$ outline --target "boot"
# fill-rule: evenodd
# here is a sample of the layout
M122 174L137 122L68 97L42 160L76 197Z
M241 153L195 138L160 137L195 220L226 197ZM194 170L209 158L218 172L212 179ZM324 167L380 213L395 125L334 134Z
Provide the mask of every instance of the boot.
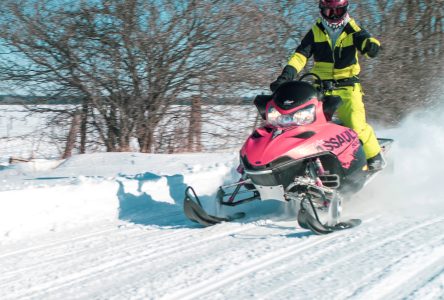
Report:
M369 169L369 171L379 171L386 167L386 162L383 157L381 152L375 156L367 160L367 164Z

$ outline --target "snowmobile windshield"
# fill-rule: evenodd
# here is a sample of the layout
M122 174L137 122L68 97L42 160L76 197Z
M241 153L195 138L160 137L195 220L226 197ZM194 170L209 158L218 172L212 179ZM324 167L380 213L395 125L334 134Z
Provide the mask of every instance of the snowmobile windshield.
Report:
M288 114L282 114L272 105L270 105L267 111L267 123L273 126L277 127L300 126L311 124L315 121L315 107L313 104L305 107L292 113Z

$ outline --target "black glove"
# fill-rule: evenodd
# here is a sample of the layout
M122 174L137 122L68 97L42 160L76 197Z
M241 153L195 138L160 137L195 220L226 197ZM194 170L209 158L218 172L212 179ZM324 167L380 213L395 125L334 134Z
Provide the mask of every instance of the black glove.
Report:
M380 47L379 45L369 40L369 42L368 40L365 47L363 50L363 54L367 54L369 57L373 58L377 56L379 51Z
M287 65L283 70L281 75L275 81L270 84L270 90L273 92L275 92L280 85L285 82L293 80L294 77L296 73L296 69L293 67L289 65Z

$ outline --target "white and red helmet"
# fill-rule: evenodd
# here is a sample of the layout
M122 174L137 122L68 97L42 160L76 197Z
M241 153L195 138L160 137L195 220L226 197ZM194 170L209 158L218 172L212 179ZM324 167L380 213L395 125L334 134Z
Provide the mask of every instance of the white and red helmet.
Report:
M344 22L348 15L348 10L349 0L320 0L319 3L320 13L322 17L327 23L330 27L335 28L341 26Z

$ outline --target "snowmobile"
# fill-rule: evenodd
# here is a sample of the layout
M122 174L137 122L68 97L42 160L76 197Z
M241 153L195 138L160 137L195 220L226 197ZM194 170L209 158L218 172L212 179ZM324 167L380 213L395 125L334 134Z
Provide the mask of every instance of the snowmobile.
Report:
M253 102L264 122L263 126L255 129L245 142L240 151L240 163L238 170L241 176L240 181L219 187L214 203L216 214L210 214L203 207L201 202L192 186L185 189L184 212L189 219L204 226L209 226L238 219L244 217L245 213L239 212L232 215L222 214L222 207L233 207L253 201L277 200L288 203L296 203L297 219L300 226L317 234L326 234L354 227L362 222L358 219L341 220L342 202L362 189L380 170L369 170L365 154L357 134L352 129L342 126L335 118L335 113L342 99L327 92L341 88L331 84L324 84L316 74L307 73L298 80L282 83L272 95L257 95ZM393 139L378 138L384 156L393 142ZM311 75L317 80L313 83L303 79Z

